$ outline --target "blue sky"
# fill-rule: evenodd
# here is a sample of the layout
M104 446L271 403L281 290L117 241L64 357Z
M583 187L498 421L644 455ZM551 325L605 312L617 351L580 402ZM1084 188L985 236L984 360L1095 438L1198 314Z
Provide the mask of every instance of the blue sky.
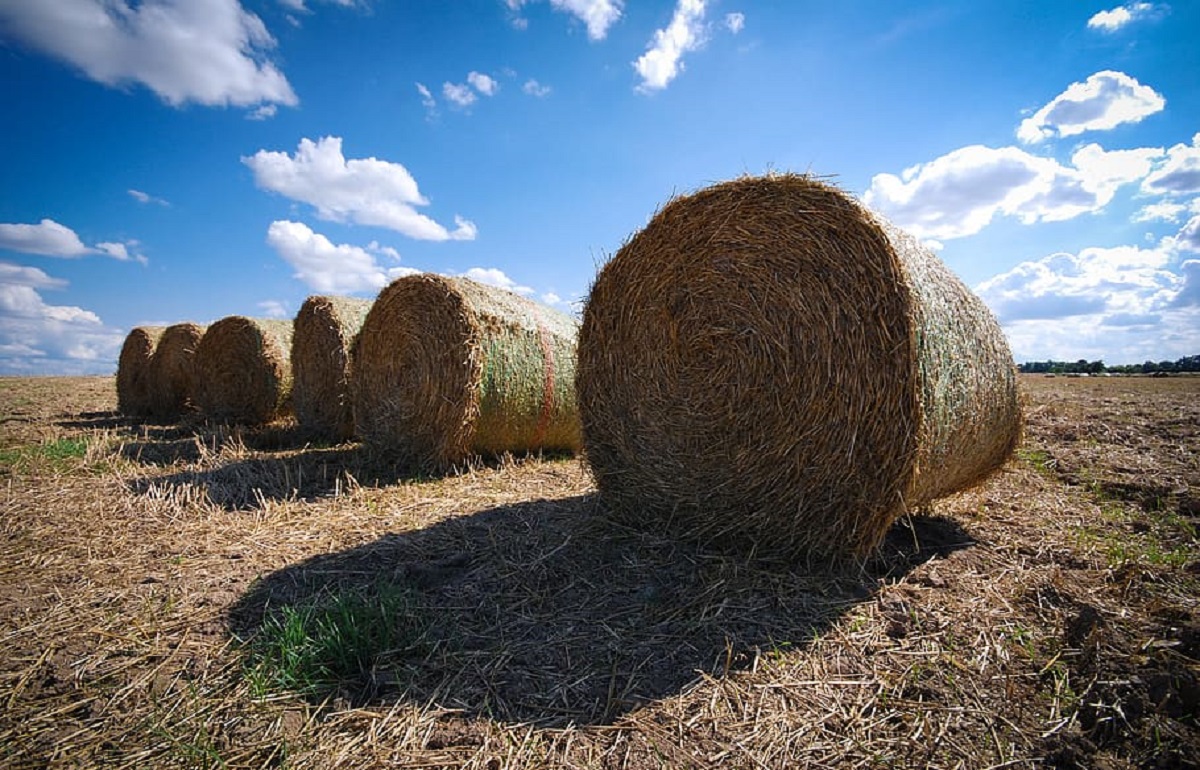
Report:
M291 318L310 294L374 295L390 280L413 270L472 276L577 311L599 266L670 197L746 173L793 171L823 175L929 243L999 316L1018 361L1050 358L1130 363L1200 354L1200 3L850 0L840 3L716 0L0 0L0 374L112 373L123 338L134 325L213 321L229 314Z

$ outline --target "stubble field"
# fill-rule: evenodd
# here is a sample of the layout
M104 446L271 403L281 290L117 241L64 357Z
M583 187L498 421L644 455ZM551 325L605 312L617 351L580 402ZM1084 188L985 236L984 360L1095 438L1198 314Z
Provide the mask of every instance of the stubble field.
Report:
M0 767L422 768L651 767L1175 768L1200 766L1200 378L1037 378L1022 378L1027 430L1017 457L989 481L897 523L876 559L849 574L812 574L622 527L608 520L579 459L506 459L445 478L407 477L357 445L308 445L288 423L256 429L137 422L116 415L113 378L0 378Z

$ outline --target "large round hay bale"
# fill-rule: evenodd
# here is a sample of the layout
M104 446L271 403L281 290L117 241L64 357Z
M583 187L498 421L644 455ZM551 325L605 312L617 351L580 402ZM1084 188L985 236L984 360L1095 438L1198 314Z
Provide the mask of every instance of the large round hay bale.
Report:
M577 388L586 456L605 504L619 518L676 529L703 541L805 560L860 558L870 553L902 513L981 480L1007 460L1019 440L1021 423L1014 364L1002 331L985 305L932 253L839 190L815 178L790 174L735 179L671 201L602 268L589 296L579 337Z
M512 293L465 279L422 274L397 279L381 292L367 316L354 349L351 389L357 435L368 445L416 468L440 473L462 464L471 457L546 450L577 450L581 441L574 395L574 348L578 325L571 317Z
M118 411L122 414L132 416L148 416L151 412L149 380L150 365L156 345L164 330L164 327L140 326L132 329L124 340L119 356L116 380Z
M294 320L291 357L293 373L292 400L294 413L301 428L316 437L337 441L352 438L354 427L349 388L351 347L372 305L373 300L319 295L307 298Z
M194 395L196 386L195 353L205 328L194 323L186 322L169 326L162 333L149 364L148 384L150 414L162 418L176 418L194 408Z
M289 360L292 328L292 321L269 319L254 319L236 315L223 318L208 327L197 346L194 363L197 373L195 394L197 407L207 419L252 424L267 423L283 415L289 407L291 376Z

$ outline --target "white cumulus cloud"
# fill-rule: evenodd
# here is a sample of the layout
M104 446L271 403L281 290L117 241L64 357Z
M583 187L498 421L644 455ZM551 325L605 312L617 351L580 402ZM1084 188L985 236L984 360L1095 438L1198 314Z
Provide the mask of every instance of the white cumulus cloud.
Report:
M558 11L569 13L585 24L589 39L595 41L604 39L610 27L622 16L623 0L549 0L551 7ZM511 11L517 11L532 0L506 0L507 5ZM523 29L527 26L527 20L519 19L516 26Z
M474 103L478 98L475 92L466 84L457 84L446 82L443 85L443 95L446 100L459 107L467 107Z
M268 102L294 106L299 100L284 75L266 56L276 43L259 17L245 10L237 0L146 0L132 4L124 0L38 0L34 2L0 2L0 30L27 45L73 65L93 80L111 86L140 82L173 107L192 102L208 106L253 106Z
M148 259L137 253L129 253L129 247L135 247L139 244L135 239L124 242L100 242L91 247L86 246L72 229L48 218L36 224L10 223L0 224L0 249L47 256L67 258L82 257L91 254L102 254L121 261L135 260L144 264Z
M532 294L536 291L530 287L518 284L498 268L486 268L474 267L461 274L461 276L484 284L498 287L518 294L527 295Z
M73 230L51 219L45 218L36 224L8 223L0 224L0 249L57 257L80 257L92 252Z
M493 78L488 75L479 72L471 71L467 77L468 83L480 93L487 96L493 96L499 89L499 83Z
M456 228L452 231L415 209L430 202L420 193L416 181L403 165L374 158L346 159L343 154L341 137L326 136L315 142L302 138L294 157L282 152L262 150L241 160L253 171L259 187L314 206L319 216L326 219L388 228L415 239L438 241L475 239L476 225L459 216L455 217Z
M375 241L366 249L348 244L334 244L325 236L298 222L279 220L269 225L267 242L295 271L294 276L319 293L334 294L351 294L365 292L377 292L393 279L419 271L404 267L382 267L371 251L393 258L399 258L394 249L379 246Z
M637 89L643 93L664 89L684 68L683 55L704 46L705 38L704 18L706 11L705 0L679 0L668 27L655 31L649 49L633 63L641 79Z
M1088 131L1107 130L1125 123L1135 123L1165 108L1165 99L1152 88L1121 72L1107 70L1093 74L1084 83L1076 82L1030 117L1022 121L1017 131L1017 137L1024 143L1036 143L1052 137L1068 137Z
M1095 144L1079 149L1073 159L1079 167L1065 166L1050 158L1035 156L1015 147L992 148L975 145L957 149L935 160L906 169L900 176L885 173L874 176L862 200L870 207L919 238L944 240L977 234L998 215L1014 216L1027 225L1042 221L1060 221L1103 209L1112 199L1119 186L1137 180L1159 149L1106 152Z
M1153 4L1145 2L1131 3L1108 10L1102 10L1090 17L1087 23L1088 28L1110 33L1114 32L1136 20L1148 17L1157 11Z
M1132 245L1110 248L1085 248L1077 254L1059 253L1023 263L974 287L976 292L992 308L1003 325L1018 360L1103 358L1106 350L1118 357L1108 363L1127 363L1192 355L1190 347L1200 343L1200 309L1190 293L1195 291L1191 269L1184 266L1178 273L1170 268L1173 253L1169 245L1147 250Z
M726 13L725 20L725 26L731 33L736 35L741 32L744 27L745 21L745 17L743 13L739 12Z
M1200 132L1193 136L1191 145L1178 144L1168 149L1165 162L1153 172L1146 177L1141 186L1143 192L1152 194L1183 195L1200 193Z
M50 276L39 269L0 262L0 373L21 375L38 374L107 374L112 372L123 337L118 331L106 328L94 312L75 306L47 304L39 291L65 288L68 282Z

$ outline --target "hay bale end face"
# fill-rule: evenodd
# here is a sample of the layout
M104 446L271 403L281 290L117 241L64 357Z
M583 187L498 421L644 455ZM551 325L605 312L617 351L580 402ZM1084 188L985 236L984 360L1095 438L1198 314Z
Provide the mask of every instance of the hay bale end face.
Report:
M349 387L350 379L351 347L372 305L372 300L330 296L312 296L307 298L294 320L292 353L293 385L292 396L294 413L301 428L314 436L335 441L347 440L353 436L354 429Z
M807 176L782 175L729 181L671 201L602 268L591 291L579 336L577 387L585 450L602 497L615 516L643 525L649 520L709 543L811 561L862 558L877 546L892 523L907 510L978 481L1005 462L1021 434L1015 370L1001 330L987 308L933 254L829 184Z
M471 457L543 450L578 450L581 441L574 395L574 346L578 323L564 314L507 291L464 279L422 274L397 279L380 293L365 321L354 349L351 387L356 433L365 443L413 467L439 473L463 464Z
M194 364L197 373L196 386L196 403L202 414L210 419L251 424L267 423L284 415L289 409L291 378L289 357L291 344L292 322L270 319L254 319L242 316L228 316L214 323L205 331L196 349Z
M164 331L163 327L142 326L133 328L125 338L119 356L116 380L118 411L122 414L133 416L149 416L151 412L150 377L150 367L155 348Z
M196 384L195 353L204 332L204 327L191 323L179 323L167 327L160 338L149 363L149 404L151 415L162 418L177 418L193 409Z

